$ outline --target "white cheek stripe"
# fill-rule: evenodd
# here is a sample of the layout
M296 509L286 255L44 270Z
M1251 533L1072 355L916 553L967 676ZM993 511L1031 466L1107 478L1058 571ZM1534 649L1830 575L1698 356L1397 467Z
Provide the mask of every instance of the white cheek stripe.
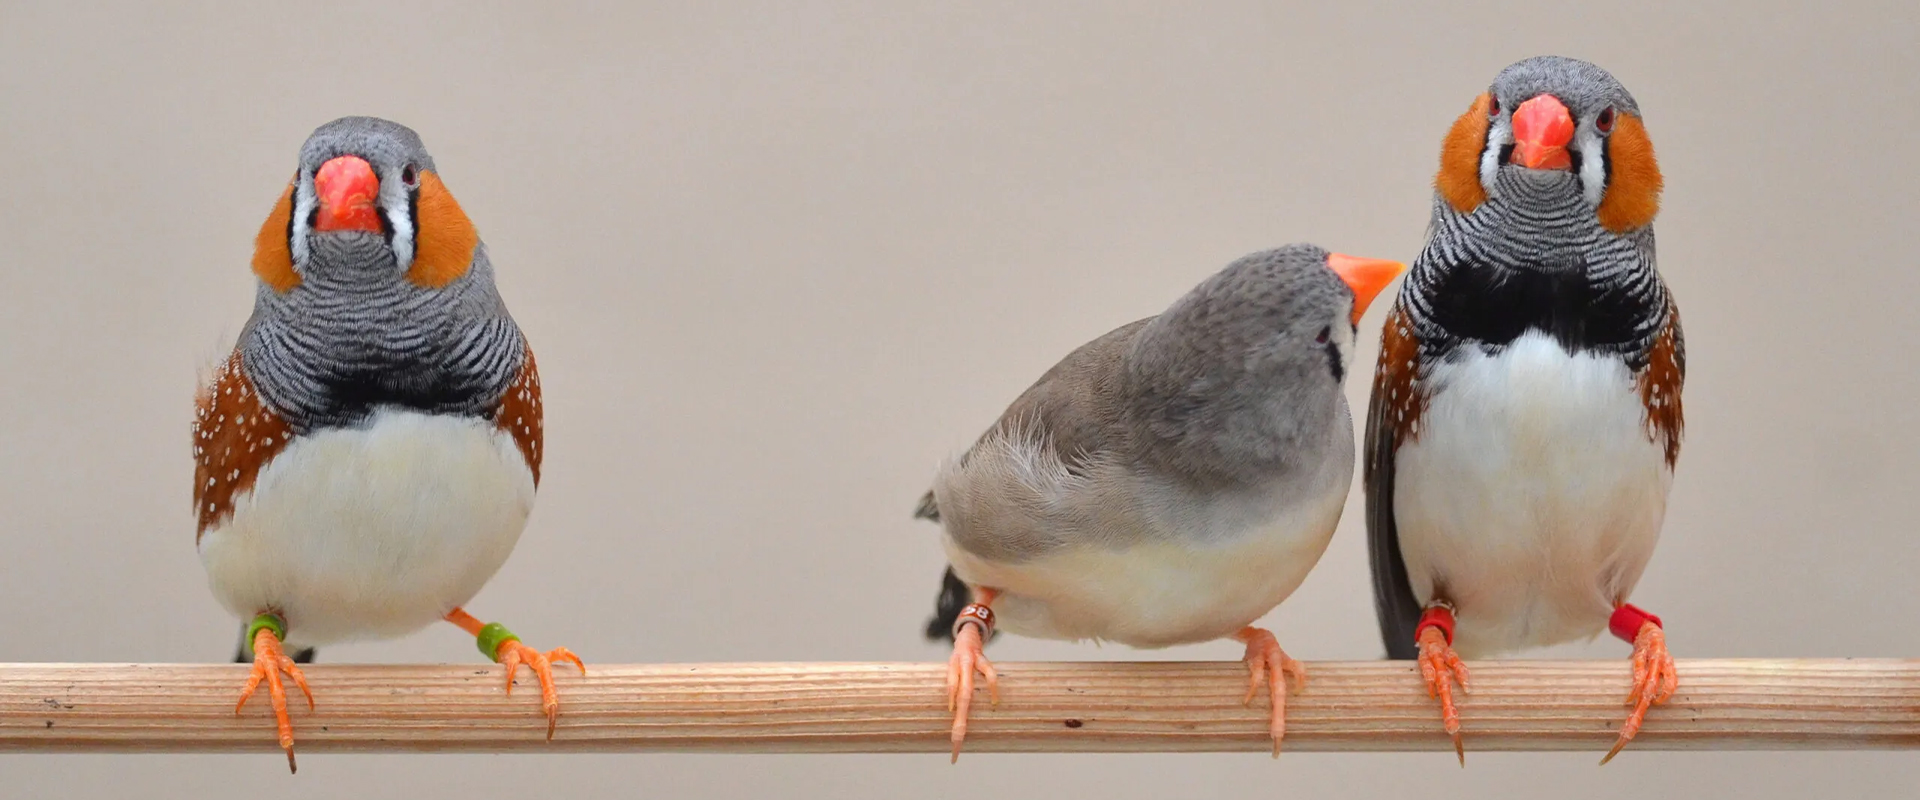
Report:
M1580 173L1584 197L1590 205L1598 207L1605 190L1606 178L1605 171L1604 142L1590 124L1582 128L1577 140L1578 151L1583 155Z
M296 183L289 244L293 263L298 268L304 271L309 259L308 237L310 233L309 223L318 202L313 187L313 176L303 169Z
M414 236L414 225L409 213L409 190L401 180L399 171L395 171L381 182L380 202L393 229L391 244L399 270L404 271L410 268L415 253Z
M1512 142L1512 138L1510 122L1503 116L1492 121L1489 128L1487 143L1481 158L1479 173L1483 188L1490 197L1497 195L1497 176L1500 165L1500 154L1506 145Z

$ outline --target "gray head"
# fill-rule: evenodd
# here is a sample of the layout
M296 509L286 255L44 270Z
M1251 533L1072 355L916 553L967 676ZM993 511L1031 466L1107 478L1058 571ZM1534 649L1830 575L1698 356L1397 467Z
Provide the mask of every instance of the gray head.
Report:
M1402 263L1336 255L1311 244L1295 244L1242 257L1196 287L1143 328L1127 356L1127 380L1136 418L1155 440L1179 445L1153 449L1191 463L1178 465L1193 473L1265 469L1303 453L1302 438L1324 437L1345 409L1342 385L1350 361L1359 318L1373 298L1406 269Z
M1559 56L1537 56L1510 65L1497 75L1490 90L1503 109L1517 108L1520 103L1542 94L1552 94L1567 106L1577 120L1590 121L1608 106L1638 115L1639 110L1632 96L1616 78L1604 69L1590 62Z
M1450 142L1447 158L1472 158L1457 169L1461 181L1477 177L1478 187L1458 186L1449 198L1460 211L1477 204L1476 196L1529 193L1563 188L1597 209L1610 193L1627 194L1631 209L1619 209L1610 227L1621 231L1652 221L1648 203L1657 208L1659 179L1636 100L1609 72L1591 63L1558 56L1542 56L1519 61L1500 72L1481 101L1455 127L1455 136L1482 140ZM1453 166L1443 162L1441 188L1447 194L1447 171Z
M361 272L374 279L398 273L425 287L443 286L466 273L479 242L472 225L437 176L434 163L416 132L398 123L371 117L346 117L321 125L301 147L297 170L286 195L267 222L257 243L255 270L271 286L282 291L319 273L334 273L335 278Z
M242 336L243 361L262 397L296 426L351 422L378 404L463 413L489 407L516 374L525 344L494 288L491 265L474 227L441 181L418 135L403 125L371 117L346 117L318 127L301 147L297 171L257 237L253 268L260 281L254 314Z

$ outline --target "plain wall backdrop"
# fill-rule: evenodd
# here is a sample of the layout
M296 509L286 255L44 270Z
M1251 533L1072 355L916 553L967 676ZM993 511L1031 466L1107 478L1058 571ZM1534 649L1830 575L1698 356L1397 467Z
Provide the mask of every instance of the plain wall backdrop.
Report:
M537 350L547 395L548 458L537 509L513 559L469 608L544 647L566 644L593 661L944 660L946 651L919 638L942 567L935 526L908 518L940 458L970 443L1015 395L1073 346L1163 306L1236 256L1294 240L1411 262L1421 245L1439 144L1449 124L1508 62L1547 52L1594 60L1637 95L1669 183L1658 228L1660 264L1685 313L1687 435L1663 540L1634 600L1665 617L1678 656L1920 656L1920 425L1913 302L1920 294L1920 31L1913 2L1539 3L943 3L884 0L869 3L301 4L0 4L0 661L219 661L230 657L239 626L211 598L193 546L188 429L196 374L227 351L251 307L250 243L313 127L347 113L387 116L418 129L491 250L504 296ZM307 756L293 779L279 756L0 756L0 794L9 797L569 797L1102 798L1219 796L1686 797L1910 796L1920 756L1886 753L1628 753L1603 770L1593 754L1427 754L969 756L950 767L943 756ZM1357 479L1339 535L1304 587L1268 619L1291 654L1309 660L1378 658ZM407 638L323 649L322 661L480 661L468 637L443 624ZM1235 659L1232 642L1148 652L1007 637L993 645L996 659ZM1350 401L1361 410L1385 302L1366 317ZM1539 656L1626 658L1628 646L1605 638Z

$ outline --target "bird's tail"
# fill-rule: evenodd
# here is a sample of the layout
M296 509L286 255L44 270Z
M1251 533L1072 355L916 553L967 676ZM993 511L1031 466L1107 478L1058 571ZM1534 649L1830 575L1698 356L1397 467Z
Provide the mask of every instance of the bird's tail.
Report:
M248 626L243 624L241 628L240 642L233 662L251 664L254 660L254 655L251 643L246 636ZM312 663L316 653L315 648L307 648L292 653L291 656L294 661L301 664Z
M959 579L950 565L943 576L934 614L927 624L925 635L929 641L953 641L953 627L963 609L972 602L972 592L968 585Z

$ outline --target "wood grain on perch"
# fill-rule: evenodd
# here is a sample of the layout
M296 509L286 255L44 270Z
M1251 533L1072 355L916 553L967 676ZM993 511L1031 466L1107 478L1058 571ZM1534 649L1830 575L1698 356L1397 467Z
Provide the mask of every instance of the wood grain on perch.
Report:
M292 705L299 752L517 752L946 753L949 747L943 663L762 663L758 664L591 665L588 676L557 667L562 704L557 737L547 742L536 691L526 676L510 699L495 665L313 665L306 668L319 708ZM1269 751L1264 704L1241 706L1247 673L1239 663L1000 663L1002 704L992 709L981 695L965 752L1078 752ZM1920 747L1920 660L1703 660L1680 661L1681 689L1669 704L1655 709L1629 751L1688 750L1900 749ZM0 752L278 752L264 692L236 718L233 707L247 667L236 665L0 664ZM1518 661L1472 663L1473 689L1462 710L1468 752L1571 750L1605 752L1626 714L1627 662ZM1450 751L1433 706L1409 662L1309 662L1310 682L1289 704L1285 751Z

